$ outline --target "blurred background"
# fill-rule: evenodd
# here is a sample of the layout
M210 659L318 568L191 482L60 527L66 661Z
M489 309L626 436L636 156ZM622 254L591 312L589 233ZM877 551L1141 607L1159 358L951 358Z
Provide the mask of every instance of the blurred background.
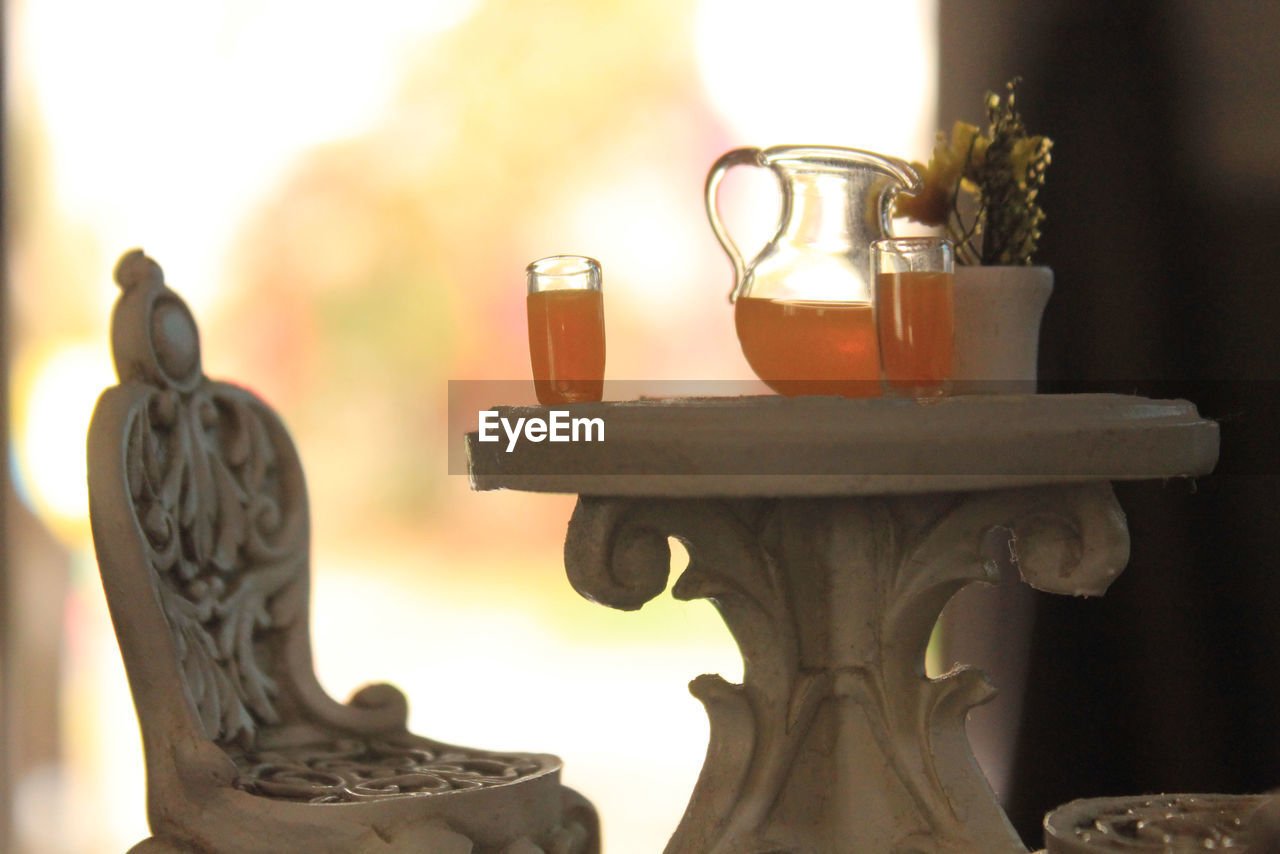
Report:
M1223 422L1223 466L1198 489L1145 483L1120 490L1135 536L1133 565L1100 603L1036 597L1014 583L963 597L946 654L992 669L1005 695L970 726L982 761L1032 846L1043 810L1076 796L1161 790L1260 790L1280 783L1280 732L1268 723L1280 697L1280 591L1268 564L1278 501L1274 447L1278 301L1273 270L1280 224L1280 69L1274 50L1280 13L1244 0L1154 2L793 0L785 5L723 0L368 0L355 6L290 0L9 0L5 5L5 349L11 482L3 544L3 804L14 854L107 854L146 835L140 743L89 540L83 446L93 400L113 379L107 339L114 259L138 245L159 261L200 320L206 373L250 385L281 413L297 441L309 480L315 541L313 635L320 680L340 699L368 680L393 680L410 696L412 729L449 742L559 753L567 780L598 804L611 854L657 852L678 821L706 749L706 716L682 686L703 671L739 678L742 663L709 604L660 600L631 615L581 601L564 580L560 551L573 497L470 492L464 477L447 475L447 381L527 377L523 265L564 251L597 256L604 266L609 380L748 379L725 297L732 274L704 219L701 185L714 158L736 145L834 143L926 160L936 128L983 120L982 93L1021 73L1020 105L1032 132L1055 138L1042 258L1059 282L1045 319L1042 374L1052 382L1190 397ZM726 184L725 205L744 246L761 242L776 216L771 180L742 174Z
M661 600L637 614L619 614L581 600L568 586L560 560L573 497L470 493L465 477L447 475L447 381L528 378L523 268L531 259L567 251L599 257L606 277L609 379L749 379L726 299L732 274L703 214L702 185L712 161L731 146L823 141L924 158L932 146L937 77L936 10L930 0L897 4L802 2L784 11L727 0L371 0L356 5L295 0L14 0L7 4L8 347L14 484L9 570L12 847L23 854L117 854L145 835L142 762L131 703L98 579L86 514L84 436L94 399L113 380L108 338L114 260L136 245L156 259L200 320L206 374L249 384L281 413L296 439L309 480L314 532L314 644L320 679L337 698L374 679L397 682L410 697L412 729L449 742L560 754L567 780L599 805L610 852L657 852L678 821L706 751L707 719L684 685L703 671L741 678L736 650L709 604ZM772 179L733 178L725 207L760 210L740 223L747 244L777 219ZM892 100L873 84L886 66L895 69Z

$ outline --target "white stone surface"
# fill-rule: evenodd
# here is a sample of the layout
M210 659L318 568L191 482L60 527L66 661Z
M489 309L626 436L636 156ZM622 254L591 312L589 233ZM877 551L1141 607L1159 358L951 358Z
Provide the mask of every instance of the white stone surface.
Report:
M506 419L546 417L552 408L567 410L572 416L604 419L603 443L518 442L509 452L507 441L480 443L476 433L467 434L468 466L475 489L500 489L624 496L724 496L877 495L989 489L1040 484L1187 477L1211 472L1218 453L1218 428L1187 401L1104 394L1077 395L982 395L919 399L755 396L730 398L680 398L582 404L559 407L494 407Z
M266 404L244 388L208 379L203 373L196 322L180 297L166 286L160 266L136 249L122 259L115 274L122 291L113 314L112 350L120 383L104 391L94 411L88 440L89 504L94 543L105 594L132 691L145 749L150 836L130 850L139 854L600 854L595 808L560 782L560 760L547 754L493 752L444 744L407 731L407 699L390 684L367 685L342 704L327 695L313 671L309 624L309 517L301 463L283 425Z
M711 674L695 678L689 689L706 706L711 728L706 760L685 814L665 854L727 854L739 852L1026 854L970 753L963 723L971 708L990 699L995 691L980 670L959 667L936 679L926 678L923 658L930 633L947 598L967 584L993 582L1001 561L1012 561L1030 584L1044 591L1100 596L1128 562L1129 542L1124 517L1107 482L927 495L765 498L580 497L566 534L565 563L570 582L586 599L624 610L637 609L669 587L668 536L683 542L691 561L670 589L677 599L707 598L717 608L742 652L744 667L740 685Z
M742 683L703 674L689 686L707 708L712 733L702 774L665 854L754 852L1025 854L973 758L963 729L968 710L992 697L993 688L980 671L961 667L935 680L924 676L927 639L945 602L967 583L991 583L1008 561L1038 590L1069 595L1101 595L1129 560L1129 532L1109 480L1205 475L1217 461L1218 429L1189 403L1113 395L1004 395L921 400L757 397L648 400L563 407L571 416L602 419L604 442L480 442L477 432L467 436L471 480L477 489L515 488L580 494L565 541L565 568L575 589L592 601L625 610L637 609L669 588L669 536L683 542L691 561L670 589L677 599L708 598L720 612L744 656ZM508 424L551 416L548 407L497 408Z

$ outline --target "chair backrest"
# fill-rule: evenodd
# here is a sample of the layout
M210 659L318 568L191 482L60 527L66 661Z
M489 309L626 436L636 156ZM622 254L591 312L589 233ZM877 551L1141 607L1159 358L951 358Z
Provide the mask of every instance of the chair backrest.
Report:
M138 852L198 851L213 854L350 854L357 851L599 852L598 824L592 806L559 783L560 760L545 754L501 754L443 744L407 732L405 696L388 684L365 686L343 705L328 697L314 676L308 627L309 527L305 485L297 453L281 421L248 390L204 377L197 327L184 301L166 286L160 266L137 250L123 257L115 272L122 291L112 318L112 347L119 383L100 396L89 430L89 499L95 551L143 736L152 837L133 849Z
M197 326L184 301L166 286L160 266L137 250L125 256L115 270L121 292L112 317L112 349L119 385L106 390L97 403L89 436L89 490L93 535L107 598L146 740L191 734L225 746L252 747L262 729L287 723L298 714L297 673L303 669L313 679L307 621L309 529L305 484L294 446L274 412L248 390L204 377Z

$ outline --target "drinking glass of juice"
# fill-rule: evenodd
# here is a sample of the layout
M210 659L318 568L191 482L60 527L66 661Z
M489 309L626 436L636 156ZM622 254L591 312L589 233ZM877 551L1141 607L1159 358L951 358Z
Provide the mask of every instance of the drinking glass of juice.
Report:
M594 258L575 255L559 255L540 259L527 266L527 309L529 342L536 397L542 405L597 401L602 399L605 352L603 308L600 265Z
M901 396L933 396L947 393L953 374L954 349L953 266L953 246L947 239L930 237L902 237L877 240L872 245L871 264L876 290L877 328L885 394Z

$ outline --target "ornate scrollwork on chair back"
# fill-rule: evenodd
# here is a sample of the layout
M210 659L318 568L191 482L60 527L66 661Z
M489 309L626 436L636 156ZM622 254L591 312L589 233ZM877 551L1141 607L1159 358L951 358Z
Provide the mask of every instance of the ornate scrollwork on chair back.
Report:
M332 700L314 676L308 627L309 523L301 462L284 426L266 404L243 388L204 377L195 319L154 262L137 250L122 258L115 275L122 292L112 318L113 354L120 382L100 396L89 431L89 512L102 580L141 726L147 769L150 837L132 850L138 854L198 851L213 854L412 854L465 850L481 854L599 854L598 822L590 804L559 782L560 760L547 754L501 753L443 744L407 731L405 696L391 684L366 685L344 704Z
M305 618L307 571L307 512L301 471L286 433L268 407L245 389L207 379L202 372L198 327L183 300L165 285L161 268L139 250L127 254L116 267L116 280L122 290L112 321L113 357L121 384L139 387L126 429L125 475L134 517L141 533L154 591L171 631L186 694L207 737L216 743L252 745L259 728L280 722L280 658L284 630Z

